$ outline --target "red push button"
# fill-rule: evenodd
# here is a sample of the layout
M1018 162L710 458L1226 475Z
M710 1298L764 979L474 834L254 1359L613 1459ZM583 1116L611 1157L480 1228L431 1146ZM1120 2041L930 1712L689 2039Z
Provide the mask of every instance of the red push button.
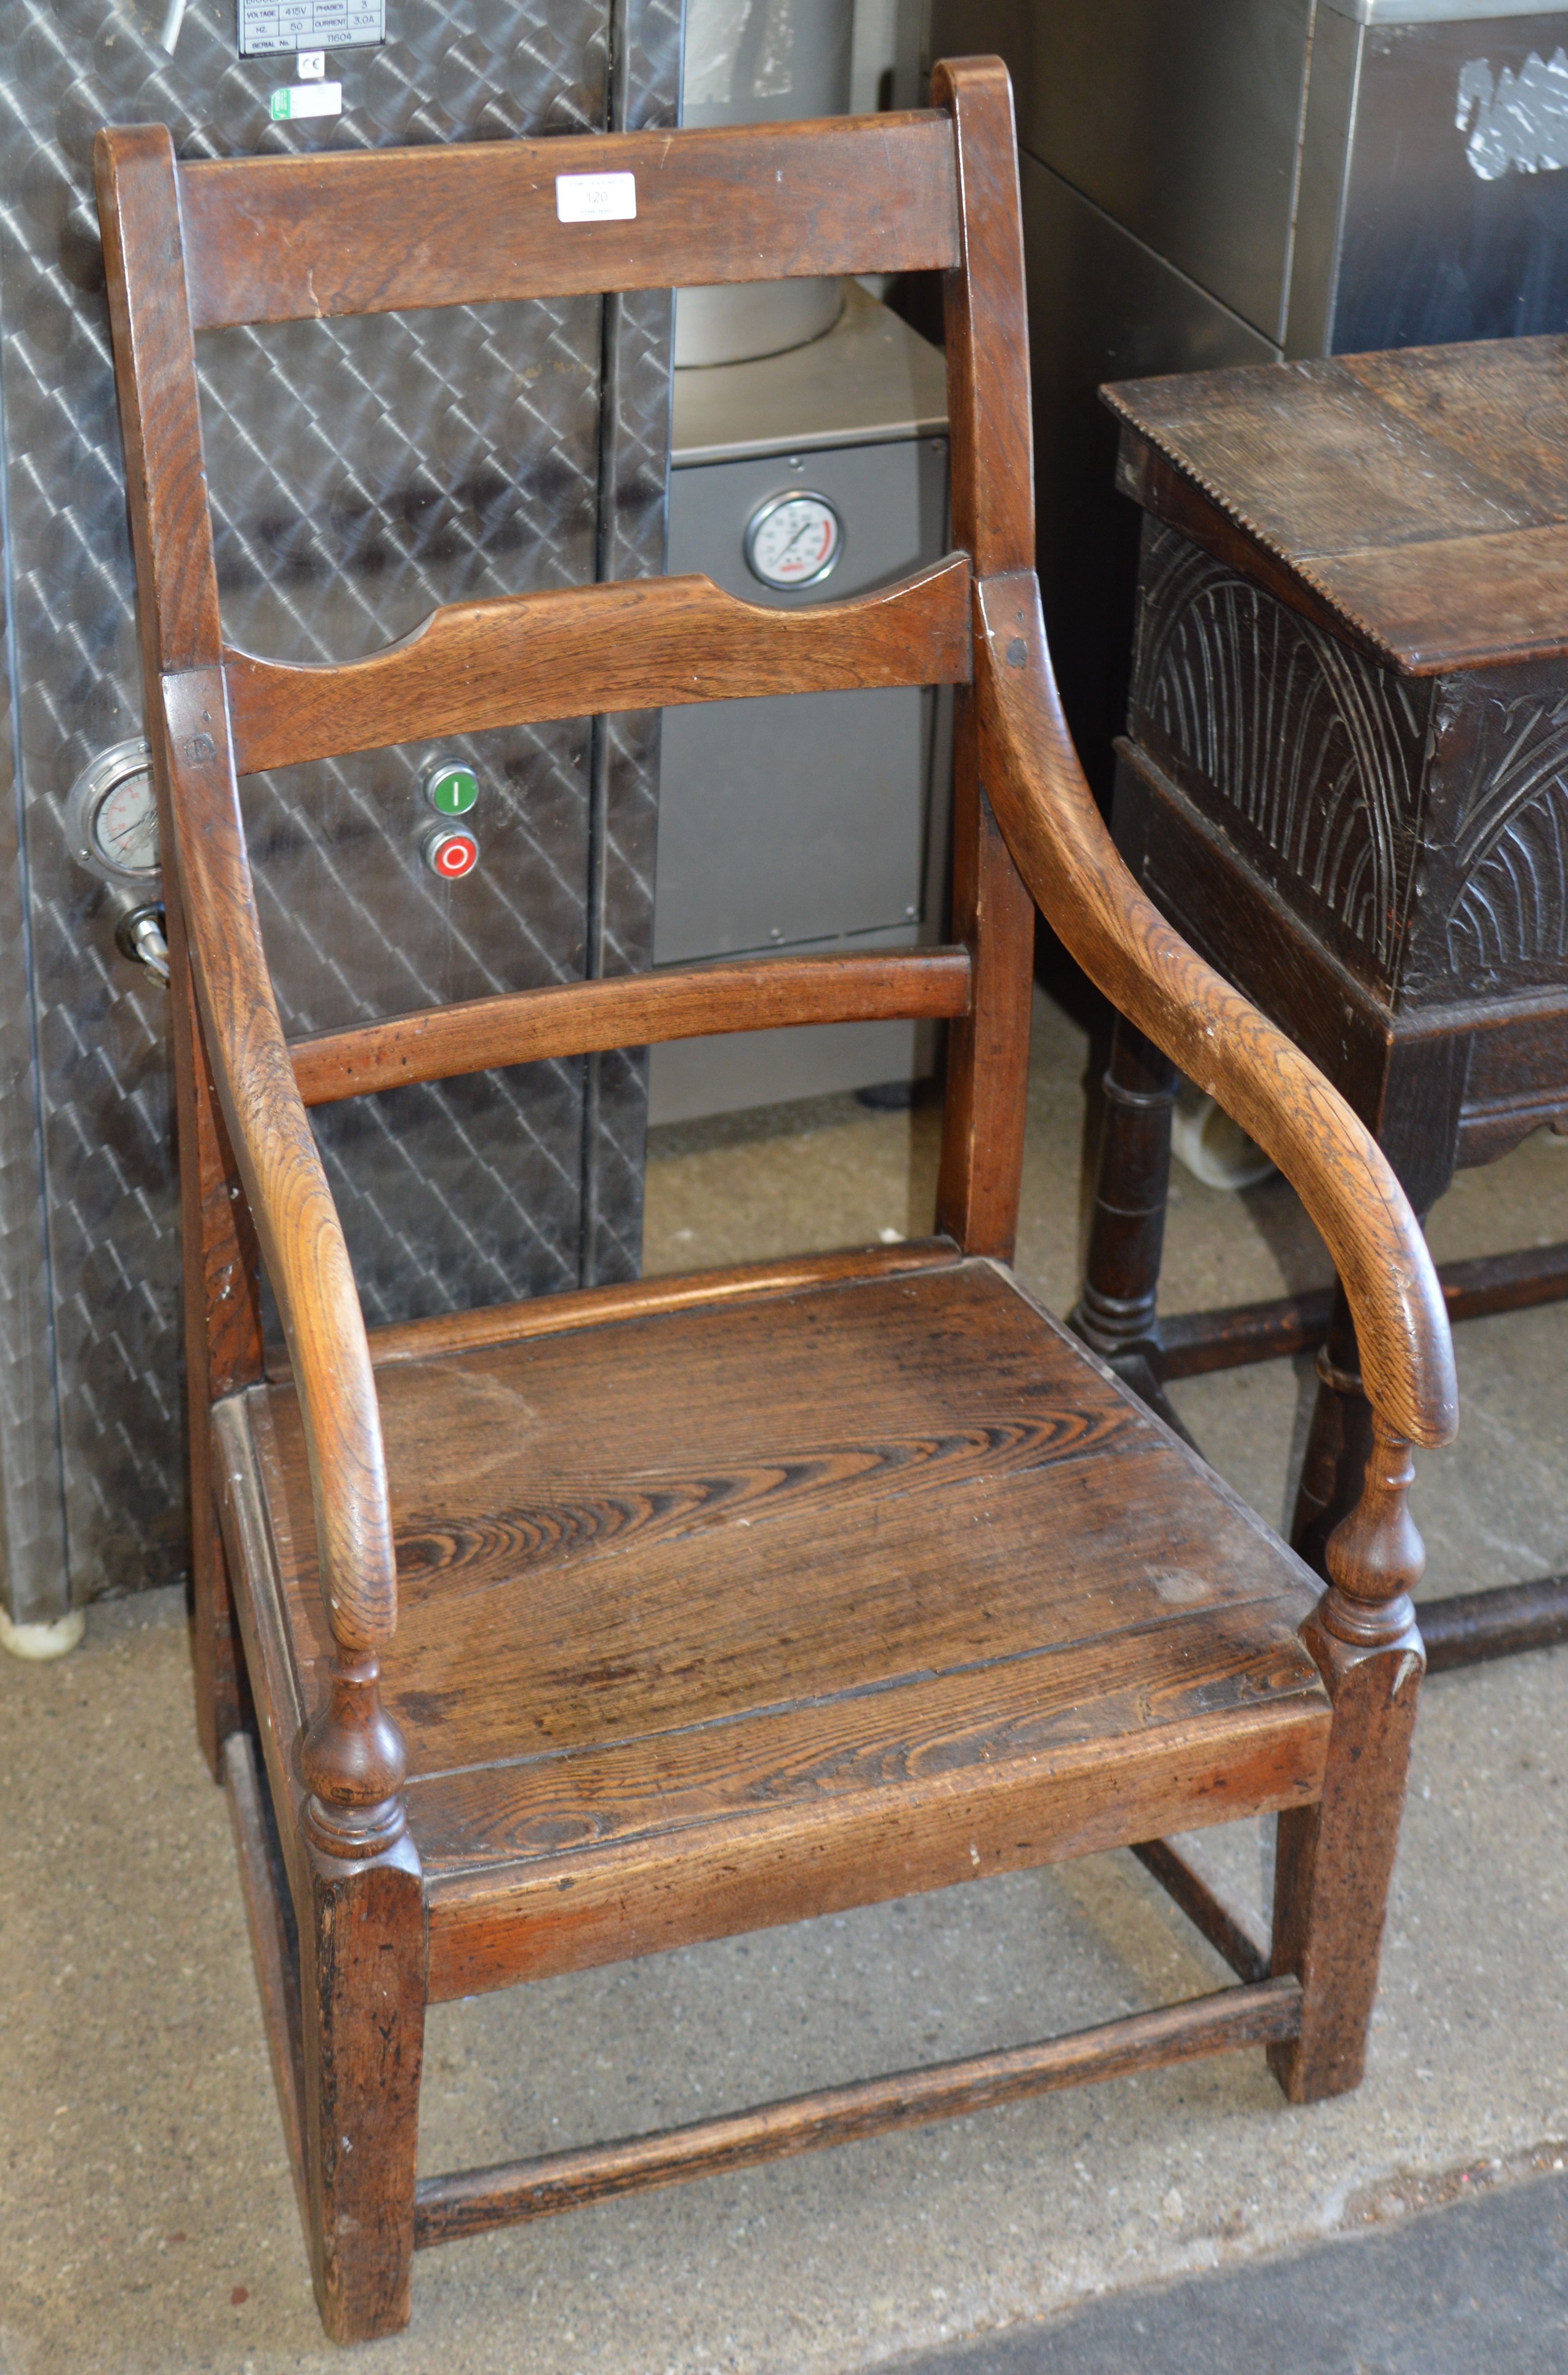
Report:
M438 877L447 880L461 880L476 868L479 854L477 839L469 831L442 827L430 833L422 844L426 863Z

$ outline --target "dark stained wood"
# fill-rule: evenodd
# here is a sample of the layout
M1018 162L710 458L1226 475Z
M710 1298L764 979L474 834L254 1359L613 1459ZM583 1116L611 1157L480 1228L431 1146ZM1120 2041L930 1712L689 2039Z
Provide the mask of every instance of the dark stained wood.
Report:
M312 1849L308 1911L301 1925L301 1988L303 2017L306 2159L310 2183L310 2236L317 2308L330 2338L343 2342L376 2338L407 2324L413 2247L419 2098L426 2000L419 1866L406 1837L371 1860L337 1861Z
M182 183L195 327L744 279L949 268L960 252L950 123L942 112L924 112L704 130L672 140L664 131L484 143L194 164ZM557 219L557 177L625 171L636 175L636 220L570 225Z
M1397 351L1126 385L1106 395L1123 427L1118 481L1147 511L1128 741L1119 746L1115 834L1140 885L1327 1073L1376 1137L1418 1211L1430 1209L1459 1164L1491 1161L1568 1110L1568 821L1561 663L1568 644L1568 458L1555 434L1568 342L1558 337ZM1148 1330L1140 1388L1157 1394L1164 1378L1325 1344L1291 1538L1323 1571L1330 1535L1356 1503L1373 1430L1351 1312L1321 1294L1179 1319ZM1521 1610L1436 1602L1444 1664L1534 1644L1568 1623L1550 1579L1527 1587ZM1561 1248L1468 1264L1439 1279L1451 1318L1559 1297L1566 1282ZM1092 1252L1084 1301L1115 1291L1153 1306L1159 1247L1151 1235L1132 1288L1101 1246ZM1121 1198L1115 1150L1107 1149L1101 1194Z
M1102 1083L1103 1112L1083 1293L1069 1322L1079 1335L1141 1390L1143 1378L1127 1376L1127 1359L1141 1365L1156 1387L1161 1366L1156 1305L1170 1169L1172 1113L1177 1082L1175 1066L1123 1018L1118 1017Z
M1450 1671L1460 1666L1548 1647L1568 1640L1568 1577L1560 1576L1420 1602L1417 1613L1430 1672Z
M221 651L218 604L201 443L200 411L182 239L181 208L172 139L161 124L100 133L95 149L95 169L140 609L144 678L151 685L162 672L215 666Z
M173 799L171 845L191 943L192 970L226 1121L278 1306L312 1443L312 1470L324 1593L337 1640L346 1650L370 1652L395 1625L395 1573L387 1513L379 1416L359 1302L342 1232L293 1074L265 962L227 734L221 674L204 669L164 679L164 734Z
M1563 597L1568 526L1562 454L1552 455L1539 424L1562 400L1565 342L1549 337L1126 382L1104 396L1131 436L1124 482L1150 511L1405 675L1425 677L1528 656L1561 656L1568 648L1568 608Z
M1326 1337L1334 1290L1326 1288L1281 1298L1168 1317L1159 1321L1159 1374L1166 1381L1297 1354L1318 1348ZM1152 1302L1158 1281L1144 1279L1144 1297ZM1451 1300L1445 1296L1451 1323L1456 1316Z
M1260 1984L1126 2018L1067 2037L808 2094L676 2130L419 2181L416 2214L417 2249L635 2191L760 2165L773 2158L973 2112L1059 2088L1291 2036L1300 2014L1299 1991L1291 1980L1266 1979Z
M764 1707L1123 1631L1185 1621L1191 1610L1277 1598L1289 1638L1313 1598L1307 1579L1255 1518L1232 1502L990 1264L969 1262L650 1314L378 1370L400 1585L399 1633L386 1655L388 1701L407 1732L413 1772L579 1746ZM294 1567L283 1579L296 1661L307 1677L332 1648L315 1585L312 1500L302 1424L289 1388L258 1389L280 1450L273 1532L289 1536ZM666 1633L701 1629L701 1666L668 1658ZM759 1633L753 1593L801 1614ZM595 1448L583 1442L583 1411L595 1412Z
M1451 539L1410 549L1376 549L1340 554L1310 565L1319 588L1341 618L1367 621L1369 644L1409 677L1432 678L1485 666L1504 650L1512 657L1562 658L1568 651L1562 587L1568 580L1568 525Z
M264 1802L252 1744L245 1732L235 1731L226 1738L223 1750L223 1774L235 1838L258 1989L289 2165L308 2242L311 2212L304 2157L304 2066L296 1948L279 1902Z
M969 1011L949 1027L936 1215L937 1227L968 1252L1010 1260L1016 1237L1026 1116L1034 940L1034 909L980 785L973 705L966 691L957 702L953 799L952 929L968 946L972 966Z
M1134 1844L1133 1852L1232 1968L1249 1984L1266 1980L1270 1971L1271 1942L1262 1922L1250 1908L1234 1899L1208 1859L1185 1844L1179 1851L1164 1839Z
M1033 488L1028 351L1020 331L1026 319L1021 220L1010 81L1000 59L950 61L934 69L933 97L952 111L961 214L961 267L945 283L952 522L955 543L970 553L977 579L1034 565Z
M381 1328L369 1332L371 1359L376 1367L667 1312L788 1294L814 1286L949 1266L960 1258L952 1241L940 1237L734 1266L725 1270L649 1278L621 1284Z
M1021 236L1010 85L999 60L960 61L935 71L933 95L953 110L963 225L962 269L949 276L945 289L952 517L954 540L972 553L977 577L1034 563L1032 445ZM937 1192L937 1225L969 1252L1012 1258L1023 1144L1034 931L1033 905L999 833L983 786L972 703L961 692L956 714L951 929L970 949L974 970L970 1013L949 1031L946 1100Z
M1089 1702L1089 1715L1120 1741L1073 1742L1068 1705L1055 1699L1058 1741L1031 1753L1025 1745L1036 1711L1023 1699L1024 1679L1009 1673L988 1699L954 1686L905 1702L906 1718L927 1705L935 1730L906 1742L929 1771L925 1789L837 1790L809 1817L813 1742L799 1736L799 1765L756 1766L758 1789L780 1788L779 1812L713 1810L681 1832L652 1830L549 1863L464 1851L463 1790L454 1780L409 1792L416 1836L436 1835L426 1860L431 2002L739 1933L1122 1846L1128 1827L1187 1830L1248 1812L1286 1811L1313 1800L1320 1788L1328 1717L1325 1708L1248 1698L1244 1680L1232 1692L1220 1686L1211 1718L1139 1728L1135 1687ZM491 1793L497 1840L530 1811L531 1800L502 1773ZM820 1733L841 1769L855 1749L842 1711ZM949 1773L952 1738L996 1743ZM887 1766L897 1753L879 1722L867 1751ZM1196 1651L1202 1627L1195 1625L1161 1646ZM1279 1672L1260 1661L1251 1675L1266 1695ZM574 1828L592 1819L591 1809L571 1802ZM602 1778L584 1759L584 1783ZM651 1780L643 1802L657 1812ZM1194 1680L1221 1681L1208 1669Z
M260 1379L264 1364L258 1247L203 1043L190 977L177 883L165 882L165 928L171 952L171 1029L177 1129L183 1156L180 1172L186 1402L192 1534L192 1641L198 1737L210 1768L219 1778L223 1744L247 1720L248 1707L237 1620L225 1559L210 1465L207 1412L212 1401Z
M308 1900L309 1884L301 1824L305 1795L296 1765L296 1748L311 1716L288 1647L277 1584L277 1558L292 1559L288 1540L277 1546L269 1529L287 1520L277 1495L277 1515L270 1517L259 1470L275 1447L265 1425L252 1429L245 1397L234 1396L215 1404L210 1414L211 1473L230 1568L237 1583L236 1608L278 1840L296 1908Z
M1270 2061L1290 2100L1308 2103L1350 2090L1362 2077L1424 1657L1409 1593L1422 1572L1425 1553L1407 1506L1413 1472L1409 1446L1376 1418L1362 1497L1327 1543L1330 1588L1304 1633L1333 1699L1335 1713L1322 1795L1316 1804L1282 1814L1278 1832L1273 1941L1273 1970L1298 1975L1303 1989L1302 2026L1295 2040L1270 2048Z
M171 140L160 126L125 134L112 153L100 148L97 160L116 352L124 361L117 384L139 601L146 715L157 718L160 669L211 663L219 650L218 604L200 448L199 404L181 257L179 200ZM166 932L172 953L171 1035L177 1127L182 1149L181 1203L192 1531L192 1638L198 1740L214 1778L221 1778L222 1743L245 1719L245 1691L207 1462L206 1407L211 1398L260 1377L261 1342L254 1235L244 1210L202 1041L188 975L178 878L171 868L165 879ZM174 843L167 764L155 732L154 760L163 848Z
M907 1017L960 1017L968 1008L971 960L964 949L754 960L563 985L433 1009L289 1044L296 1081L305 1105L500 1066L734 1031Z
M1373 1397L1409 1437L1429 1445L1450 1440L1457 1424L1457 1397L1447 1324L1424 1238L1370 1131L1290 1040L1198 958L1139 892L1115 849L1085 782L1059 709L1032 575L1020 573L976 588L985 637L977 653L976 697L983 767L1008 845L1042 909L1087 973L1149 1038L1239 1120L1292 1182L1326 1242L1362 1322L1363 1362Z
M1568 455L1554 430L1568 372L1568 338L1550 336L1358 354L1341 359L1350 379L1444 453L1478 490L1487 490L1521 524L1568 519ZM1409 523L1417 541L1432 533L1430 513L1424 529L1416 517Z
M1312 1793L1325 1711L1294 1637L1311 1593L1251 1518L1211 1485L1190 1508L1160 1482L1185 1460L986 1264L973 1263L629 1319L379 1371L400 1561L400 1629L385 1662L385 1696L409 1747L408 1817L427 1874L432 1996L459 1993L654 1946L863 1901L876 1868L890 1894L1115 1841L1139 1806L1145 1833L1211 1820L1244 1799L1279 1805ZM291 1662L308 1697L329 1650L310 1555L310 1503L300 1425L285 1391L250 1397L279 1454L265 1484ZM592 1408L615 1463L584 1470L580 1412ZM780 1832L797 1820L811 1832L810 1855L780 1857ZM506 1421L522 1403L529 1412L525 1451ZM733 1378L754 1378L757 1398L737 1405Z
M236 769L242 775L306 760L401 742L576 715L804 691L963 681L970 671L969 561L958 553L897 584L848 601L781 611L740 601L701 576L606 584L443 608L398 643L364 659L337 667L275 662L230 649L225 653Z
M1378 1407L1429 1442L1452 1425L1441 1307L1397 1188L1316 1073L1173 940L1108 859L1050 701L1038 626L1016 159L1006 74L982 59L938 69L939 112L864 122L177 165L163 129L104 133L100 165L174 963L195 1478L215 1637L231 1575L244 1676L206 1655L208 1747L225 1736L268 2020L299 2116L316 2297L330 2334L361 2340L403 2324L417 2239L1086 2078L1267 2038L1298 2095L1345 2084L1368 2013L1408 1689L1386 1579L1411 1564L1386 1429L1320 1605L1312 1576L1178 1439L1025 1296L1000 1263L1017 1225L1035 892L1167 1056L1236 1088L1257 1135L1286 1151L1350 1277ZM341 670L290 669L219 649L191 325L796 273L936 267L947 272L956 556L916 580L842 607L762 614L699 581L595 589L440 612L404 644ZM287 1045L259 933L237 784L243 769L514 719L821 687L943 680L960 686L954 950L854 963L769 962L507 998ZM430 2184L417 2215L415 2155L425 2004L437 1999L1135 1841L1172 1878L1164 1835L1276 1809L1287 1815L1286 1971L1275 1980L1053 2043L773 2106L691 2132ZM369 1337L304 1103L477 1067L717 1029L898 1012L947 1017L953 1038L935 1241L784 1260L419 1322ZM558 173L633 171L634 223L560 226ZM298 2084L288 1921L254 1776L242 1681L248 1681L298 1940ZM1208 1933L1242 1954L1244 1928L1189 1863L1177 1887ZM258 1252L285 1324L288 1373L259 1383ZM1517 1117L1505 1060L1489 1093Z
M1314 1351L1327 1336L1333 1290L1326 1288L1282 1298L1176 1316L1160 1322L1160 1372L1168 1380ZM1471 1258L1438 1266L1437 1276L1450 1324L1516 1309L1529 1308L1568 1298L1568 1243Z

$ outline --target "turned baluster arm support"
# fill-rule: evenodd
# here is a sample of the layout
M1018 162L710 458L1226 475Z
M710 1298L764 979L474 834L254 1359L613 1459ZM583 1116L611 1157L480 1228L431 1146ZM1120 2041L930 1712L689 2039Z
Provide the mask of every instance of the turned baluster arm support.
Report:
M975 585L975 691L982 778L1005 841L1036 904L1079 963L1123 1014L1245 1128L1295 1187L1334 1258L1355 1318L1367 1395L1392 1436L1430 1447L1450 1441L1457 1428L1457 1396L1448 1321L1423 1235L1387 1162L1349 1105L1300 1050L1187 945L1145 897L1119 857L1080 770L1056 695L1032 571L993 575Z
M296 1081L265 961L245 845L219 669L188 669L162 679L166 747L156 755L170 770L175 866L204 1038L288 1343L308 1449L320 1571L336 1649L327 1700L304 1737L301 1768L311 1794L305 1821L318 1848L341 1858L377 1854L403 1833L404 1742L380 1702L378 1653L392 1639L396 1619L395 1564L379 1409L360 1306L338 1217Z

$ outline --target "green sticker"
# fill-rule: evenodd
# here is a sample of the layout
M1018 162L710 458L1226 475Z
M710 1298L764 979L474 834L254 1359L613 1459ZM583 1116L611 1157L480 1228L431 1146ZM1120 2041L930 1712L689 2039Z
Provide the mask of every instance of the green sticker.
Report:
M428 779L428 794L431 806L443 815L457 816L467 813L476 804L478 795L477 780L472 769L460 765L448 765L436 770Z
M290 117L290 92L289 89L280 89L273 91L270 98L270 114L273 121L287 120Z

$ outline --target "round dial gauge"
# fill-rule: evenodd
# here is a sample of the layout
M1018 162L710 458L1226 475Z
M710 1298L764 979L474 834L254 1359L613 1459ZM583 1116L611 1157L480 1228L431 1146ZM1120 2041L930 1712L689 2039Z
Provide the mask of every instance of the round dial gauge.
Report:
M835 507L821 494L801 490L772 498L760 506L749 521L745 537L745 558L753 573L766 585L784 590L815 584L829 576L841 556L843 539L843 525Z
M155 885L159 870L159 828L149 745L138 738L112 747L94 759L73 787L67 806L67 823L73 854L80 865L105 880L145 887Z

